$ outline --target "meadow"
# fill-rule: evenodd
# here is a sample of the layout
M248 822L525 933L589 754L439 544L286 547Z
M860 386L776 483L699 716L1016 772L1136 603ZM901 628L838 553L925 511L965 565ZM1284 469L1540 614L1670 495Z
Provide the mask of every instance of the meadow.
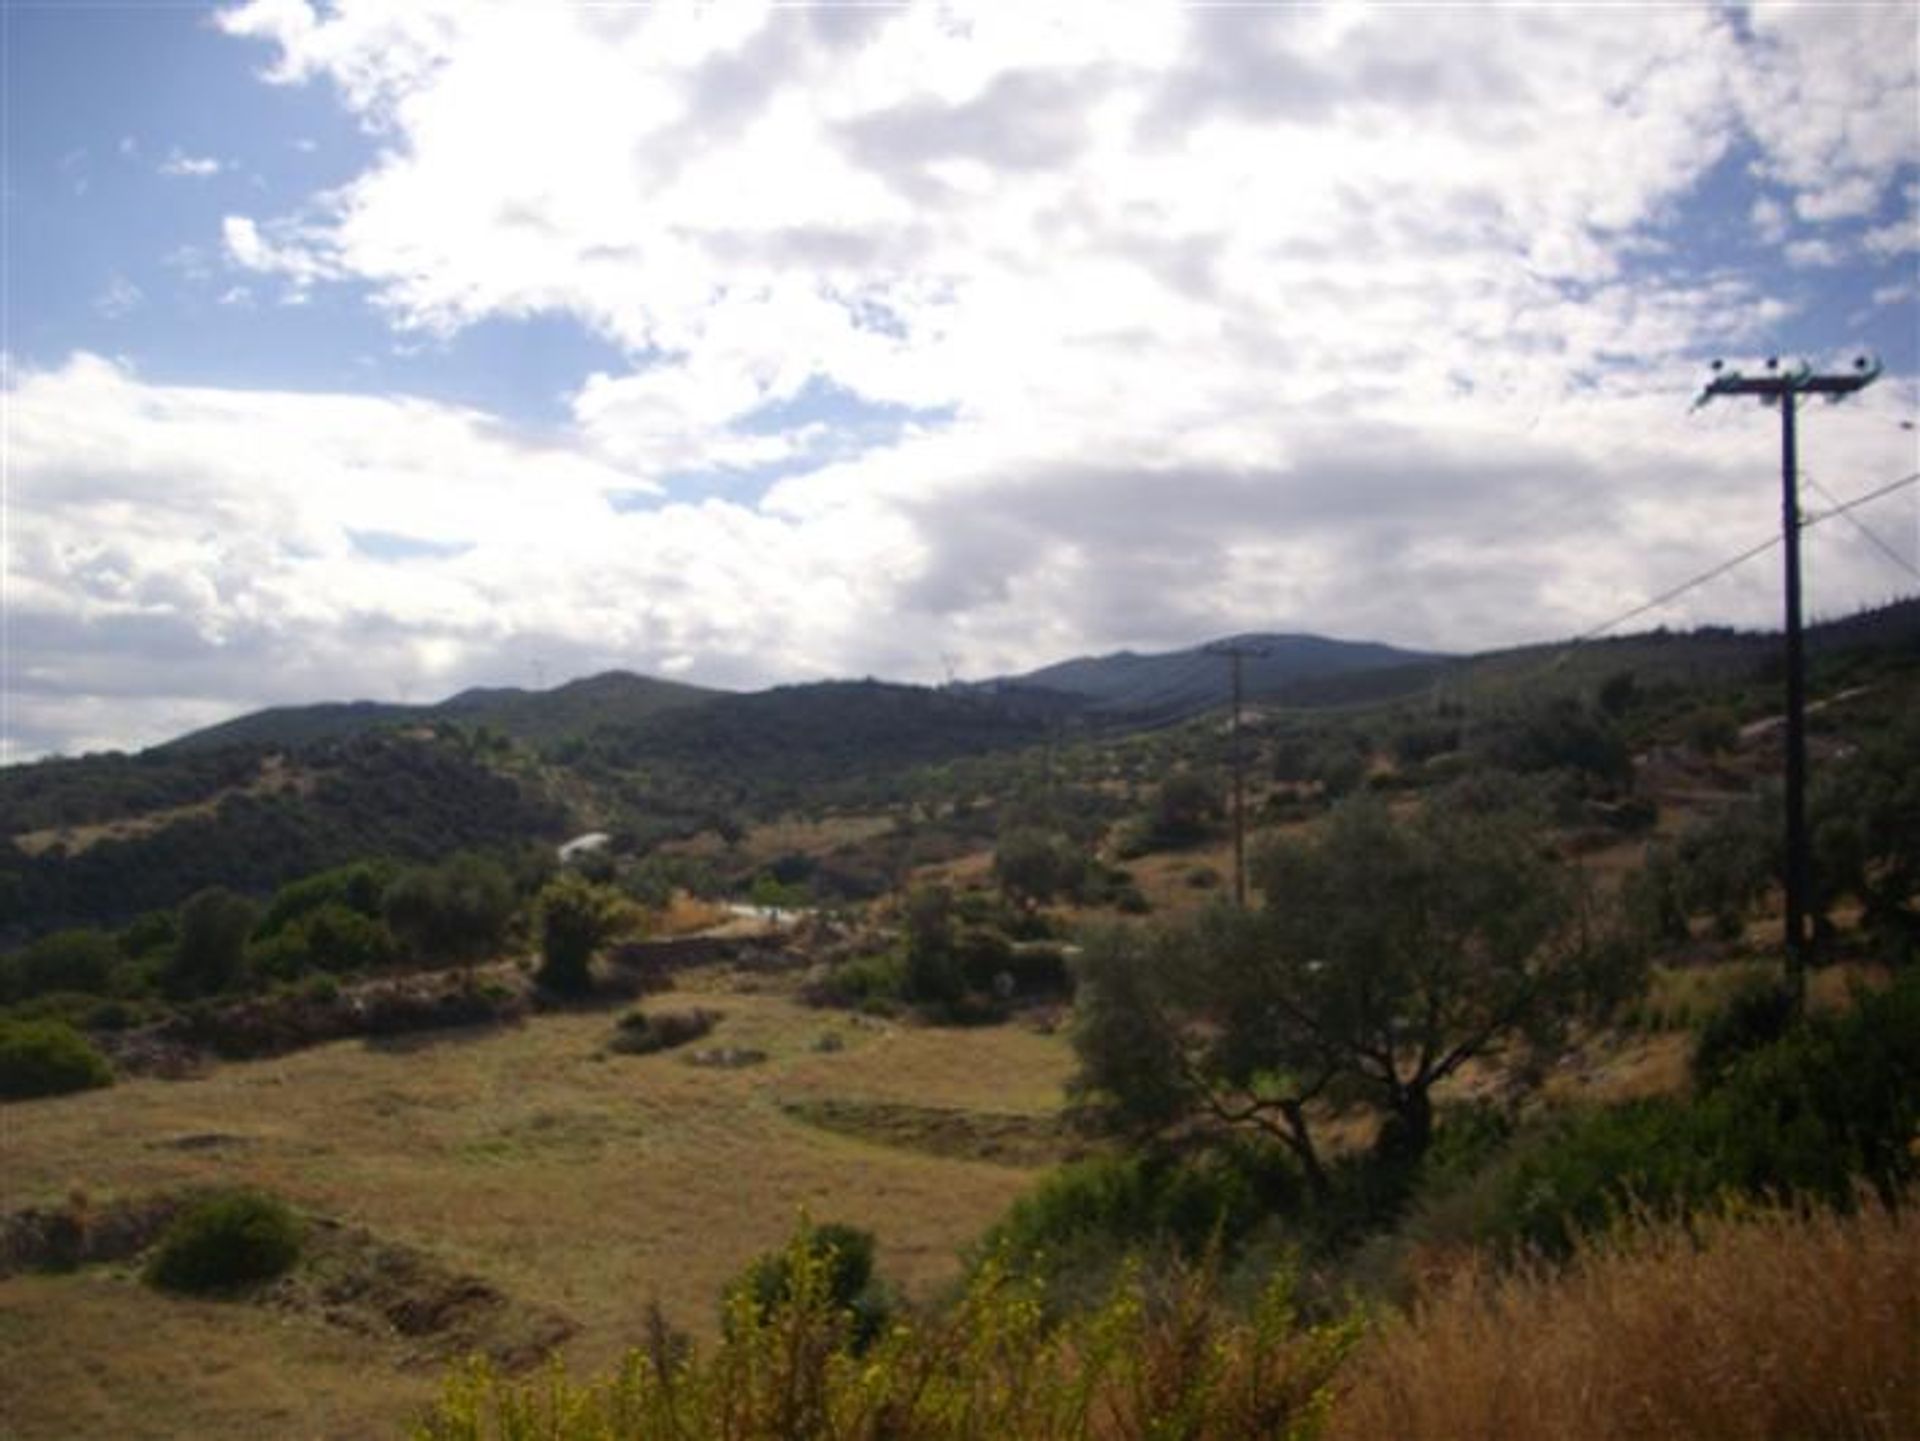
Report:
M198 1185L244 1183L276 1192L302 1211L354 1224L577 1325L562 1354L583 1371L606 1366L645 1329L650 1304L695 1336L714 1333L721 1289L755 1255L783 1244L801 1211L875 1231L884 1274L923 1296L957 1276L960 1252L1030 1183L1043 1157L1015 1150L996 1161L884 1142L802 1120L809 1108L938 1107L964 1130L968 1116L1045 1118L1057 1109L1071 1060L1065 1041L1017 1025L956 1032L809 1010L758 980L716 972L652 1000L663 1008L707 1007L725 1014L710 1043L766 1052L765 1063L737 1068L692 1065L677 1051L642 1057L606 1053L617 1016L608 1009L540 1016L510 1029L434 1033L392 1042L339 1042L273 1060L217 1066L195 1080L130 1079L108 1090L8 1108L0 1213L68 1203L77 1189L90 1205ZM8 1377L4 1434L25 1438L88 1434L130 1436L390 1435L434 1393L443 1356L401 1335L362 1335L310 1313L154 1294L124 1266L0 1279L0 1373Z

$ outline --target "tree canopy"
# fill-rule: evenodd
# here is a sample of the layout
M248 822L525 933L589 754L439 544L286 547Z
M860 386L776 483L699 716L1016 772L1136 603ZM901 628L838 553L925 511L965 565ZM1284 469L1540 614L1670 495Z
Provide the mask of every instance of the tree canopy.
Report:
M1472 1059L1546 1043L1586 1004L1616 998L1634 965L1623 945L1594 924L1588 899L1527 818L1437 804L1411 820L1397 820L1378 802L1362 798L1337 808L1315 837L1272 844L1257 856L1252 872L1266 905L1251 912L1218 905L1193 922L1152 931L1110 931L1087 948L1075 1038L1083 1093L1123 1127L1151 1131L1197 1125L1263 1131L1288 1145L1315 1186L1326 1184L1306 1107L1329 1094L1357 1095L1386 1116L1377 1153L1392 1161L1418 1161L1432 1138L1432 1089Z

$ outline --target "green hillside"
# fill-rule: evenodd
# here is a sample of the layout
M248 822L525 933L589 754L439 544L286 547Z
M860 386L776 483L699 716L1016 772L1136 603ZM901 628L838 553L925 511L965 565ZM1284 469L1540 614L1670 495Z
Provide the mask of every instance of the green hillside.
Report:
M299 747L361 734L373 729L403 725L428 725L449 721L472 727L487 727L535 746L609 725L628 724L667 710L701 704L724 692L619 671L579 679L542 692L510 687L469 689L434 705L413 705L364 701L267 708L177 738L155 749L172 752L213 750L237 745L278 748Z

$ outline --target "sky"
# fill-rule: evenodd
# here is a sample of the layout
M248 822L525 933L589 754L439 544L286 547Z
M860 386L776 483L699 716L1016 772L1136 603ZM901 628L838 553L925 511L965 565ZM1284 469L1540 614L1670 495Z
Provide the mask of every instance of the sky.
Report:
M433 701L476 683L539 686L613 667L731 688L864 675L926 682L1018 672L1077 654L1180 648L1226 633L1290 630L1459 652L1577 635L1778 531L1778 418L1748 401L1689 411L1714 358L1841 368L1875 353L1882 379L1840 406L1809 405L1800 424L1804 502L1819 512L1920 469L1920 29L1913 4L1714 6L980 4L789 6L255 1L224 5L4 1L4 623L0 630L0 762L142 745L264 705L358 698ZM1805 533L1809 611L1833 616L1920 590L1920 487L1910 486ZM1743 567L1636 624L1777 626L1778 554Z

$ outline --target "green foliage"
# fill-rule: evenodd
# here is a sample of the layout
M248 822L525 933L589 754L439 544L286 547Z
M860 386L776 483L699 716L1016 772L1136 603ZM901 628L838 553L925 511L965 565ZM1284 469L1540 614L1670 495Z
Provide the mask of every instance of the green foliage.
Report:
M68 1024L55 1020L0 1020L0 1098L16 1100L51 1096L110 1085L113 1075L106 1061L82 1035Z
M257 938L270 939L309 913L330 906L348 909L372 920L381 917L383 893L395 877L395 866L384 861L360 861L299 879L278 889L257 926Z
M1632 670L1614 672L1604 680L1598 688L1596 699L1599 709L1610 718L1618 720L1627 714L1641 698L1641 692L1636 675Z
M484 958L500 949L519 903L514 881L506 866L494 858L466 851L436 866L415 868L398 874L387 886L381 899L381 913L388 928L403 946L421 959L440 962L466 962Z
M190 999L238 989L247 979L246 945L259 913L253 902L221 886L195 893L179 910L177 943L161 977L168 994L177 999Z
M979 1259L1000 1258L1045 1281L1047 1295L1055 1306L1069 1308L1095 1298L1110 1285L1131 1257L1144 1253L1193 1261L1210 1253L1227 1260L1256 1227L1274 1215L1296 1213L1303 1199L1299 1173L1275 1148L1237 1144L1184 1155L1161 1150L1098 1156L1068 1164L1048 1174L987 1232L976 1252Z
M1701 755L1711 757L1728 753L1735 749L1739 740L1739 725L1734 713L1725 705L1707 705L1694 710L1685 720L1684 727L1687 744Z
M810 1003L854 1007L870 1010L886 1010L905 997L906 971L902 957L892 954L877 954L857 957L833 966L824 977L810 983L806 994Z
M805 1229L787 1250L788 1299L767 1309L740 1295L712 1354L700 1356L658 1323L647 1346L630 1354L615 1374L593 1385L571 1382L559 1369L523 1382L504 1378L484 1363L471 1363L450 1375L439 1403L412 1433L416 1441L598 1441L614 1437L673 1437L683 1441L837 1441L856 1437L911 1441L1085 1441L1088 1436L1222 1441L1312 1441L1331 1411L1337 1374L1362 1335L1358 1321L1304 1326L1293 1305L1291 1268L1278 1268L1247 1316L1222 1306L1216 1270L1205 1266L1181 1268L1151 1283L1135 1270L1123 1275L1103 1304L1058 1326L1049 1321L1037 1281L990 1260L977 1268L965 1293L948 1313L897 1320L860 1348L856 1319L834 1300L830 1261L817 1254Z
M1012 828L1003 834L995 850L993 865L995 878L1010 901L1017 905L1030 906L1048 903L1058 896L1076 897L1082 890L1088 868L1087 857L1067 836L1030 826Z
M1433 1088L1468 1061L1502 1049L1517 1056L1552 1043L1571 1019L1632 989L1639 962L1545 852L1537 828L1524 816L1484 813L1436 802L1412 822L1397 821L1375 801L1343 804L1313 838L1269 846L1251 868L1268 904L1255 913L1214 906L1192 923L1145 934L1112 931L1090 938L1082 959L1074 1045L1082 1067L1077 1086L1092 1112L1127 1130L1152 1134L1195 1121L1217 1129L1249 1128L1287 1144L1321 1192L1328 1189L1305 1107L1322 1095L1340 1094L1371 1103L1386 1115L1376 1155L1386 1164L1411 1170L1431 1142Z
M1805 1020L1772 1045L1756 1049L1720 1068L1718 1084L1691 1102L1665 1098L1576 1114L1522 1152L1501 1178L1493 1236L1562 1252L1577 1231L1602 1227L1630 1206L1696 1206L1727 1192L1753 1196L1815 1199L1844 1209L1852 1204L1857 1184L1870 1183L1890 1205L1920 1174L1920 1158L1911 1147L1920 1117L1920 977L1911 972L1887 993L1863 996L1848 1015Z
M161 1289L193 1293L222 1292L271 1279L289 1270L299 1259L302 1241L300 1224L283 1202L261 1192L238 1189L211 1196L188 1207L167 1226L145 1270L146 1281Z
M1225 813L1225 806L1218 782L1206 775L1188 768L1168 775L1157 787L1148 817L1147 838L1150 847L1176 847L1194 844L1209 837Z
M767 910L798 910L809 906L814 898L805 886L796 882L783 880L771 871L756 877L749 892L749 903Z
M799 1289L810 1283L819 1284L823 1305L848 1317L847 1340L856 1353L868 1348L889 1322L894 1304L874 1272L875 1241L872 1233L840 1223L803 1224L789 1247L757 1257L723 1293L722 1324L737 1327L749 1314L754 1325L763 1325L782 1308L791 1306Z
M1759 977L1740 987L1701 1027L1689 1064L1695 1088L1706 1091L1718 1085L1741 1057L1775 1043L1788 1033L1798 1016L1798 1003L1793 989L1773 977Z
M281 926L268 940L255 943L250 952L253 967L262 974L285 981L315 970L347 974L379 968L397 958L397 944L383 921L335 901L330 901L299 913L297 918Z
M43 937L0 962L0 1003L10 1003L53 992L81 992L106 995L123 958L121 950L109 934L96 930L73 928Z
M149 834L99 840L83 849L26 854L0 838L0 871L16 877L12 922L25 934L40 934L64 925L117 923L150 911L177 907L193 892L217 885L263 895L297 878L380 854L420 860L470 847L494 846L558 832L563 822L556 806L457 747L397 734L372 734L304 749L293 762L309 785L268 792L234 791L207 814L186 815ZM15 822L4 797L43 769L39 766L9 768L0 779L0 817ZM192 765L241 765L239 780L252 779L261 753L246 750L237 762L212 756L195 758ZM76 785L113 758L90 758L53 767ZM101 819L128 812L103 805Z
M907 999L917 1004L942 1005L958 1001L966 990L955 942L954 896L945 886L931 885L917 888L906 897L904 918L905 960L904 993Z
M1607 715L1564 696L1514 705L1483 718L1470 729L1467 749L1485 764L1522 774L1564 770L1578 775L1588 785L1614 790L1631 784L1631 755L1623 737Z
M1920 720L1908 714L1866 740L1853 753L1818 771L1809 802L1816 907L1823 913L1849 894L1860 900L1865 925L1895 943L1894 960L1912 960L1920 937Z
M1336 799L1352 794L1365 779L1367 768L1367 754L1356 738L1344 735L1324 741L1313 750L1306 761L1305 778L1318 786L1324 797Z
M581 994L591 989L591 960L597 948L635 923L636 915L620 893L571 873L561 873L542 890L536 906L541 955L538 983L550 990L566 994Z

